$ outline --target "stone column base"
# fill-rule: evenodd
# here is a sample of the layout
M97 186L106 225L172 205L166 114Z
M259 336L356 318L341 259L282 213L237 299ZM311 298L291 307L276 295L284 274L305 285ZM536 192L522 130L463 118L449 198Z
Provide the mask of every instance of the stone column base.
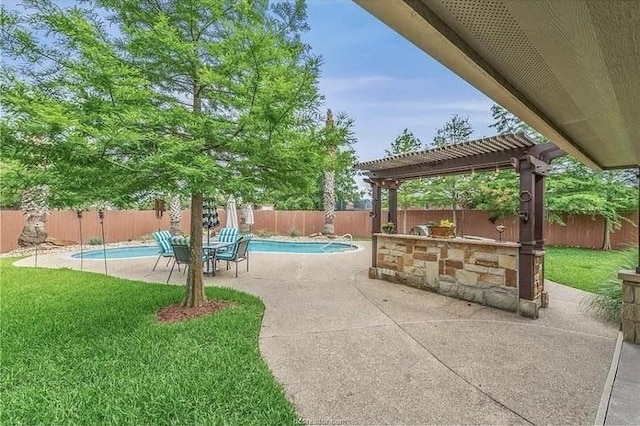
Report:
M372 279L378 279L377 267L370 267L368 273L369 278Z
M640 274L637 274L633 271L621 271L618 276L622 281L622 304L621 311L623 339L628 342L640 344Z
M539 310L541 307L541 301L539 296L537 299L531 300L523 299L519 299L519 308L518 312L523 316L535 319L539 318Z
M548 308L549 302L549 294L546 290L541 293L541 308Z

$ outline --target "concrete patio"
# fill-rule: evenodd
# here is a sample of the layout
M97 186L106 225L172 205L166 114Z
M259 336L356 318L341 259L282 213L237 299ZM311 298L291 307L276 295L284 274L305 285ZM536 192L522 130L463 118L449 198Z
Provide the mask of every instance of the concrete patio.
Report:
M371 253L369 243L360 243L365 249L357 252L328 255L296 255L252 253L249 273L241 263L238 279L231 270L206 279L207 285L232 287L261 297L266 307L260 338L260 347L269 366L302 416L310 423L325 424L593 424L614 353L618 330L591 318L579 308L584 292L548 282L551 303L538 320L530 320L514 314L367 277ZM164 282L168 274L162 263L151 273L154 258L109 262L109 274L152 282ZM50 254L39 256L38 266L79 268L79 261ZM102 261L85 261L85 270L104 271ZM184 284L184 275L174 273L172 284ZM18 265L33 266L33 257L19 261Z

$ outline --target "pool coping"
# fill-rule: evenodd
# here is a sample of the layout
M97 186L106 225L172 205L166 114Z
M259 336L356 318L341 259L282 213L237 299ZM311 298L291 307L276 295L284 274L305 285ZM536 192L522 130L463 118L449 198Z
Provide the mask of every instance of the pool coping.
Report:
M262 254L285 255L319 255L323 256L330 255L337 255L349 253L355 253L364 250L363 245L352 242L335 241L335 243L355 247L353 250L322 253L306 253L284 252L260 251L252 251L249 253ZM81 252L77 251L62 253L59 257L60 259L77 261L81 260L86 261L105 261L104 257L97 258L73 257ZM279 243L314 244L320 244L322 241L295 241L297 240L255 238L255 240ZM110 261L116 261L137 259L152 258L159 256L159 251L158 254L132 257L106 258ZM107 247L107 250L125 248L148 247L156 247L152 245L132 245L112 247ZM83 252L99 252L103 249L91 249ZM333 241L326 244L331 245Z
M98 258L75 257L73 256L80 253L79 249L78 251L73 251L62 253L59 257L60 259L78 261L103 261L106 259L104 257ZM112 258L107 258L107 260L112 261L128 260L150 258L154 258L160 255L159 250L157 254L141 256L132 257ZM150 245L129 245L121 246L107 247L106 250L110 250L126 248L145 247L157 247L151 243ZM92 249L88 250L83 250L84 255L88 252L100 252L104 249Z

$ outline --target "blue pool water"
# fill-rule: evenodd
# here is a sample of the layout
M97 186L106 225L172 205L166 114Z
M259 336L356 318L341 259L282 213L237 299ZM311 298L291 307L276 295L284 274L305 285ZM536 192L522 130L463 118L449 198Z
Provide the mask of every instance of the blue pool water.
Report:
M119 259L132 258L153 257L157 257L159 253L157 246L132 246L113 248L106 249L106 255L107 259ZM92 260L93 259L104 259L103 249L98 250L93 250L85 251L82 255L84 259ZM82 253L78 252L72 255L73 258L80 259Z
M250 242L249 247L250 251L260 252L283 253L314 254L343 252L356 250L358 247L347 243L332 242L330 245L326 242L306 242L284 241L263 240L255 239Z
M346 243L335 242L328 244L325 242L303 242L263 240L255 239L250 242L249 251L254 252L283 253L308 254L317 254L343 252L356 250L357 246ZM131 246L106 249L106 255L107 259L121 259L134 258L153 257L158 256L158 248L154 245L152 246ZM83 258L89 260L96 259L104 259L103 250L92 250L83 252ZM81 255L79 252L72 255L73 258L80 259Z

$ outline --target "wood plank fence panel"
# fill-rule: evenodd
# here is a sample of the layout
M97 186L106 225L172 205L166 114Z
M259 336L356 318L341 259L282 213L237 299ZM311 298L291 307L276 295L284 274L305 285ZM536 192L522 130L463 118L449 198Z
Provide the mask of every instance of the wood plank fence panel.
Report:
M108 242L132 240L147 236L156 230L169 228L169 215L166 211L161 219L157 219L154 211L129 211L107 210L105 218L105 237ZM255 233L266 231L280 235L289 235L294 228L301 236L323 231L323 211L283 211L259 210L254 212L255 223L251 229ZM604 221L600 218L576 215L564 217L566 226L546 223L546 240L548 244L595 248L602 247ZM502 241L518 241L518 217L510 216L499 220L495 223L489 221L490 213L482 211L456 211L459 234L499 239L495 226L500 223L506 226ZM368 211L336 211L335 231L339 236L348 233L359 239L369 237L371 233L371 219ZM47 231L50 237L79 242L78 220L75 211L53 211L47 218ZM17 240L24 224L24 218L21 211L0 210L0 252L6 252L17 248ZM400 210L398 215L399 229L409 231L413 226L443 219L452 220L453 214L451 210ZM637 244L638 226L638 212L626 216L632 222L624 221L621 227L612 234L611 240L613 248L621 248ZM83 214L83 236L86 244L91 238L100 238L101 232L97 212L90 211ZM185 233L190 233L190 211L185 209L182 214L181 230ZM226 225L226 213L224 209L218 209L221 226ZM387 218L387 213L383 211L383 223Z
M4 253L16 249L18 246L17 242L25 222L22 211L8 210L0 210L0 253Z

